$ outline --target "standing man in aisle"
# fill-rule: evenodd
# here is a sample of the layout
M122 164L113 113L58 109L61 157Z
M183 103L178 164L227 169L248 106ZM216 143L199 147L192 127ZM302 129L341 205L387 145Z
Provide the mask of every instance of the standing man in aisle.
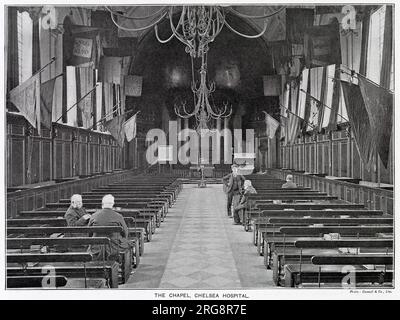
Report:
M231 165L232 173L229 174L222 178L224 186L224 190L227 195L227 211L228 217L232 217L232 213L231 208L234 197L239 198L243 188L243 184L245 180L245 179L242 175L238 174L238 166L235 164Z

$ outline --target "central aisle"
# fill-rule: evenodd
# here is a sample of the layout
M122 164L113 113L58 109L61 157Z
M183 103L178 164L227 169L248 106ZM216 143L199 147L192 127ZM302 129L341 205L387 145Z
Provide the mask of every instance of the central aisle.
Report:
M263 266L263 258L257 255L257 251L251 241L252 233L244 231L242 226L233 225L233 220L227 217L225 208L226 198L221 185L209 185L205 188L199 188L195 185L185 185L177 201L156 233L151 242L145 244L145 252L138 269L131 276L124 288L159 288L172 289L177 288L206 289L263 288L272 286L272 274Z

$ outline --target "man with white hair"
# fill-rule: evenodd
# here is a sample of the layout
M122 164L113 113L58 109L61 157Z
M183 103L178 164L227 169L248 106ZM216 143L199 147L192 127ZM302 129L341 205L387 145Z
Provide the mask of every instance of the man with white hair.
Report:
M286 183L282 185L282 188L297 188L297 184L293 182L293 175L289 174L288 174L286 178Z
M87 213L83 207L83 205L82 196L78 194L74 194L71 198L71 204L64 216L67 222L68 227L69 226L84 226L88 224L90 218L90 214Z
M123 230L121 233L114 233L110 236L109 234L94 234L94 236L105 236L110 238L111 242L111 248L106 248L105 255L107 259L114 260L119 260L119 252L124 251L130 248L128 237L129 231L127 226L122 215L117 212L113 210L114 202L114 197L110 194L103 196L102 203L102 208L94 213L91 217L89 221L89 226L121 226ZM103 252L102 250L104 246L92 246L92 252L96 259L101 259L103 256Z

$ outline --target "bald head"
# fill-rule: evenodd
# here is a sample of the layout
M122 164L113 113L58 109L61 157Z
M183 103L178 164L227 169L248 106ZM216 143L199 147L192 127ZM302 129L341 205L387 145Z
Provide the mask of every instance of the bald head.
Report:
M102 208L111 208L109 209L113 208L114 204L114 197L110 194L105 195L102 199Z
M71 206L74 208L80 209L82 206L83 205L82 196L78 194L75 194L71 196Z

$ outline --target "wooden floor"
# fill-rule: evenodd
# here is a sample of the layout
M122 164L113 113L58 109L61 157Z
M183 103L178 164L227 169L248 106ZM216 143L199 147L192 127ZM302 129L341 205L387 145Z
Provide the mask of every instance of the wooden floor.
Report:
M263 264L263 258L258 255L252 243L252 233L244 231L242 226L233 225L233 220L227 217L225 207L226 197L222 190L222 185L209 185L205 188L199 188L195 185L185 185L174 206L170 210L165 221L157 231L150 243L146 243L146 252L142 259L138 269L134 270L129 280L122 288L157 288L174 289L178 288L203 289L266 288L275 287L272 281L272 271L267 270Z

